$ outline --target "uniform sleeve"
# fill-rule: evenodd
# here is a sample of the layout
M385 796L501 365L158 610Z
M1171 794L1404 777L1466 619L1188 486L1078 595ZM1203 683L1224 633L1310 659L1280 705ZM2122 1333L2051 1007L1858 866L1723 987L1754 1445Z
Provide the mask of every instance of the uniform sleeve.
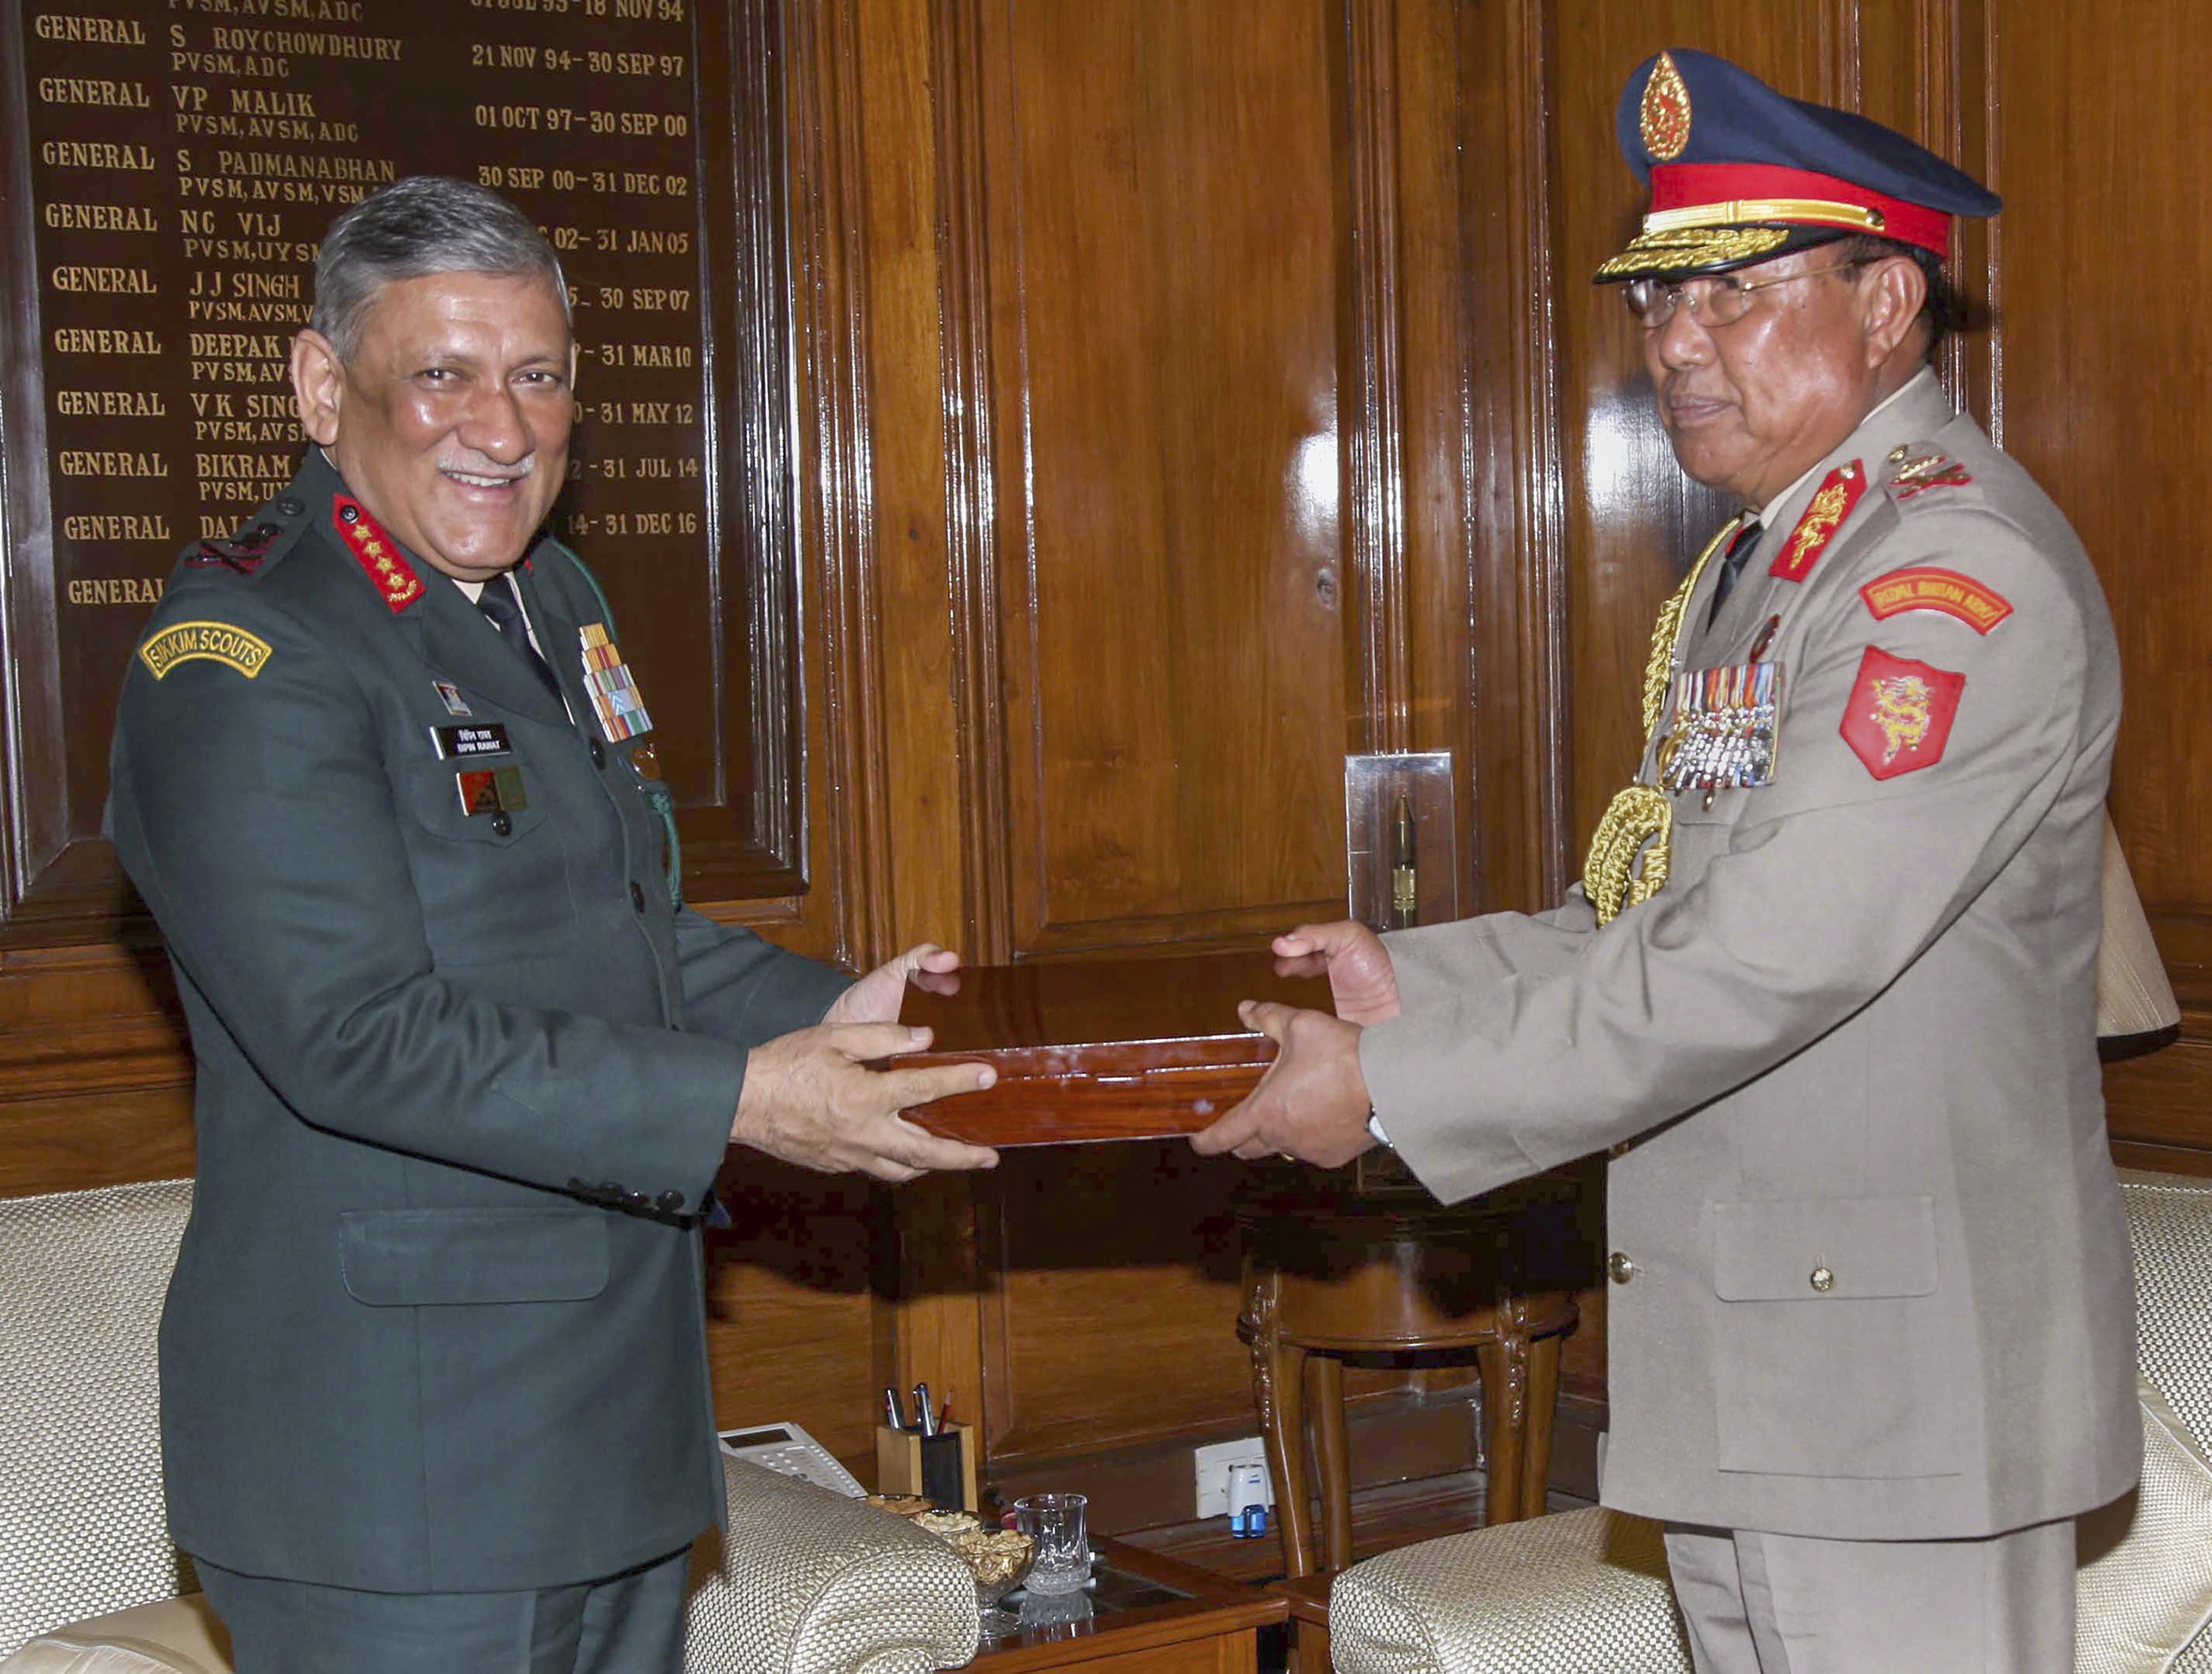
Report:
M159 680L137 658L124 686L112 763L110 827L125 864L159 919L175 960L263 1079L307 1122L402 1151L551 1188L613 1179L708 1181L724 1150L743 1071L744 1050L731 1042L563 1010L497 1004L435 973L399 828L402 815L379 748L369 703L339 658L267 597L243 585L173 591L160 620L217 619L265 646L252 676L212 657L173 661Z
M686 1028L749 1048L779 1035L816 1024L853 980L835 968L777 947L743 927L724 926L685 907L676 916L676 935L684 993Z
M1919 513L1879 548L1886 567L1926 563L1967 576L2010 602L2014 614L1985 634L1939 610L1911 610L1878 622L1853 591L1828 603L1787 683L1775 783L1723 794L1745 799L1723 848L1686 888L1676 883L1591 934L1523 921L1507 933L1485 920L1390 938L1404 1010L1363 1035L1362 1066L1384 1125L1422 1180L1448 1201L1469 1196L1632 1137L1744 1083L1843 1022L1901 973L1985 888L2051 808L2081 754L2088 630L2057 569L2008 521L1975 508ZM1876 682L1920 668L1948 678L1920 677L1931 723L1953 694L1947 734L1929 731L1885 761L1888 740L1873 712ZM1917 700L1906 688L1896 720L1909 739Z

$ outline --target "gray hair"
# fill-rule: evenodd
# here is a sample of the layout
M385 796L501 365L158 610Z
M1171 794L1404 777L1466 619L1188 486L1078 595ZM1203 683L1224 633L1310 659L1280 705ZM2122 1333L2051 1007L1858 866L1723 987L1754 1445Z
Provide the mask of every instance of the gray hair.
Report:
M330 342L342 363L351 364L368 316L386 284L447 272L463 271L520 278L542 278L554 288L573 334L573 322L563 272L554 250L538 227L512 203L484 188L455 178L426 175L401 178L347 209L325 233L316 260L314 296L308 326Z

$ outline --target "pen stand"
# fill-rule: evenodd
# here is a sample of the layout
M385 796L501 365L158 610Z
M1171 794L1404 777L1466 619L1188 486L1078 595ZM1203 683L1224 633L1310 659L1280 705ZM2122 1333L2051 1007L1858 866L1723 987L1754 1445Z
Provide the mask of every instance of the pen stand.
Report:
M1345 779L1348 916L1378 931L1402 930L1457 919L1458 866L1451 753L1442 751L1346 755Z
M918 1495L941 1507L975 1511L980 1510L973 1430L964 1425L951 1424L932 1437L916 1431L879 1425L875 1428L878 1490L883 1493Z

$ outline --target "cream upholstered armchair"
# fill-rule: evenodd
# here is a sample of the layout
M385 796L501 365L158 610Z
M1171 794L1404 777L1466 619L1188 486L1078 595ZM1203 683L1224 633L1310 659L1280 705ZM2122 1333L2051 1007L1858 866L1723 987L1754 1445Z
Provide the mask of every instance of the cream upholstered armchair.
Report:
M1336 1580L1330 1598L1331 1649L1336 1674L1686 1674L1691 1665L1669 1587L1658 1525L1638 1517L1591 1508L1422 1542L1352 1566ZM2212 1483L2206 1451L2212 1440L2212 1182L2130 1171L2122 1176L2136 1262L2145 1464L2142 1489L2124 1501L2081 1520L2076 1587L2078 1674L2212 1673Z
M0 1201L0 1674L230 1674L226 1641L166 1530L159 1451L155 1337L161 1308L191 1202L191 1181L177 1180ZM981 1619L972 1575L947 1545L908 1524L811 1485L726 1459L729 1530L696 1550L686 1667L698 1674L927 1674L972 1659Z

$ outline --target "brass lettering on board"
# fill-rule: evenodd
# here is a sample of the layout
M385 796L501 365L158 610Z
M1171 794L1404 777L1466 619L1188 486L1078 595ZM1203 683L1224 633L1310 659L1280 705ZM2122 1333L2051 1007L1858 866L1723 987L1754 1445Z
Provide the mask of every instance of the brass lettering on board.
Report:
M573 535L612 534L654 557L697 551L707 523L702 288L701 150L728 148L727 125L702 121L691 8L683 0L38 0L24 10L17 99L33 165L27 270L38 277L54 569L52 598L80 624L64 641L65 658L125 631L161 595L159 580L101 573L153 566L183 541L230 538L283 492L305 445L288 381L289 349L309 312L319 238L339 211L401 175L429 172L473 179L510 197L541 227L565 264L588 394L557 529ZM106 735L99 717L86 716L86 737Z

